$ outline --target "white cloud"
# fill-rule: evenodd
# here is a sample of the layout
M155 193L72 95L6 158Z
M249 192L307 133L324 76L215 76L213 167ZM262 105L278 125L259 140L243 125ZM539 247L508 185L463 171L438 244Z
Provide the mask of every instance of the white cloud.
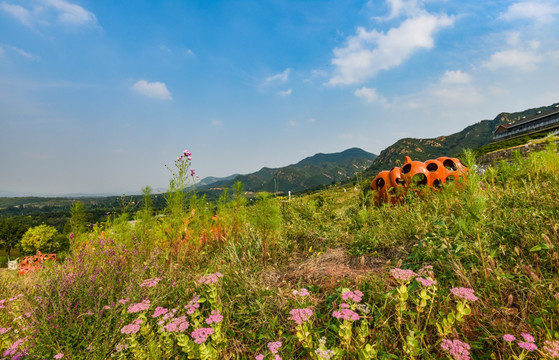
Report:
M27 9L19 5L10 4L3 0L0 4L0 10L5 11L25 25L31 27L38 25L47 25L53 22L58 22L66 25L79 26L92 26L97 25L97 18L94 14L81 6L74 4L64 0L40 0L40 4L31 9Z
M95 25L97 22L97 18L93 13L78 5L70 3L66 1L62 0L45 0L46 4L58 10L58 20L63 23L71 25L82 26Z
M211 126L214 127L219 127L223 125L223 121L218 120L216 119L212 119L211 122Z
M533 52L516 49L512 49L508 50L500 51L491 55L490 59L482 65L491 70L495 70L503 68L516 68L525 71L532 71L537 68L537 64L541 62L542 60L541 56Z
M386 0L386 2L390 8L390 14L385 17L377 17L375 18L382 21L386 20L390 20L398 17L404 14L410 15L417 14L420 10L417 3L417 0ZM372 4L372 0L368 2Z
M289 120L291 121L288 121L288 125L291 127L295 127L297 126L297 122L293 120Z
M39 56L25 51L19 48L15 47L10 47L11 49L21 56L22 56L30 60L38 61L40 58Z
M471 82L471 78L469 74L465 73L460 70L455 71L447 70L443 76L441 78L440 82L443 84L467 84Z
M454 25L454 17L445 14L436 16L425 12L407 19L401 23L399 27L390 29L386 34L375 30L368 31L362 27L358 27L356 35L348 38L345 47L334 49L334 57L331 62L336 66L336 74L328 81L327 85L347 85L361 83L375 76L378 72L398 66L413 55L413 53L421 49L430 49L434 47L434 34L443 28Z
M368 102L373 102L379 99L379 98L378 94L376 90L372 88L363 87L359 89L356 89L354 93L355 95L356 96L364 99Z
M559 7L556 3L543 1L523 1L510 5L505 13L504 13L499 17L507 21L523 20L532 20L537 23L549 23L553 21L555 15L559 14Z
M290 96L292 94L292 90L290 87L290 89L283 91L279 91L277 94L280 96Z
M264 80L264 84L278 83L286 83L289 78L289 76L291 69L288 68L282 72L268 77Z
M0 5L0 10L4 11L14 17L18 20L25 25L30 26L31 24L31 12L22 6L9 4L4 1Z
M142 95L153 98L157 99L166 100L172 100L172 96L163 82L149 82L145 80L138 80L131 88L131 89Z

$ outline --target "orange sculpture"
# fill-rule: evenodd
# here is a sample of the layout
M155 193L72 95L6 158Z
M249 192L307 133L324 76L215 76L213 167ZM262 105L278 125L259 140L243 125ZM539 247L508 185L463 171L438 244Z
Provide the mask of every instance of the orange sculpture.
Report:
M385 202L398 203L406 193L408 188L412 185L422 185L432 189L440 188L444 183L454 181L461 179L465 179L468 171L467 167L463 166L457 158L443 157L422 162L418 161L412 161L409 156L404 156L404 165L401 167L395 167L388 171L382 171L374 178L371 184L371 189L375 191L375 202L378 204Z
M58 257L57 254L43 254L39 251L37 255L24 257L18 265L19 270L18 274L22 275L32 271L40 268L44 261L49 260L53 260L58 261Z

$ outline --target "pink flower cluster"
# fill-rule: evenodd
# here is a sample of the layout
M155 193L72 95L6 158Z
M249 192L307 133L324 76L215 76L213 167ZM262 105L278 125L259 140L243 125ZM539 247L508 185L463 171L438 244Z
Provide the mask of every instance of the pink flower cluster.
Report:
M156 308L153 315L151 316L154 318L156 318L162 315L167 314L169 310L166 308L160 307L156 307Z
M172 320L164 326L163 325L163 329L169 332L180 332L184 331L189 327L189 323L186 319L186 316L180 316L182 317L170 319Z
M146 299L139 303L133 304L132 304L128 307L127 312L130 313L136 313L142 311L148 310L150 306L150 300L148 299Z
M418 275L418 274L411 270L398 268L395 268L390 270L391 275L397 280L403 281L406 282Z
M63 353L59 353L55 355L54 354L54 359L62 359L64 355Z
M457 339L453 340L443 339L441 343L441 348L449 352L450 356L455 360L470 360L470 345Z
M211 328L201 328L194 330L191 335L194 339L194 343L200 344L206 341L208 337L214 333L214 330Z
M212 310L211 315L205 320L208 325L214 323L218 323L222 321L223 320L223 316L220 314L219 310Z
M135 321L125 326L121 329L121 333L126 334L133 334L137 333L140 329L140 324L142 323L142 319L136 319Z
M414 279L424 286L427 287L433 286L437 284L437 282L436 280L428 279L421 277L416 277L416 279Z
M186 305L185 304L184 308L187 309L187 313L188 315L192 315L200 306L201 305L197 302L200 298L200 296L199 295L195 295L191 301Z
M297 290L293 290L293 295L302 297L311 295L310 294L309 291L305 288L303 288L298 291Z
M16 340L8 349L7 348L4 352L2 356L6 358L9 356L13 356L12 359L19 359L23 358L24 355L28 355L26 350L25 352L25 349L23 352L19 350L20 346L27 341L28 337L27 337Z
M217 282L219 278L223 277L223 275L219 272L218 272L204 276L201 277L198 281L199 284L212 284Z
M523 337L524 341L522 342L517 342L518 346L531 352L532 352L538 349L537 345L534 343L535 341L534 337L530 334L526 333L521 333L522 338ZM508 342L511 342L517 339L514 336L510 334L505 334L504 336L503 334L503 339ZM559 347L559 342L557 342L557 343Z
M554 298L558 300L559 300L559 292L558 292L554 294Z
M147 279L142 282L142 284L140 284L140 287L155 287L161 279L162 278L154 278L152 279Z
M344 303L343 302L340 306L340 311L333 311L332 316L338 319L342 319L350 321L355 321L360 319L359 315L357 313L350 309L348 305Z
M292 309L290 312L291 317L288 319L295 321L295 323L299 325L306 321L313 315L313 311L309 308L306 308L302 309Z
M463 299L474 302L478 300L478 299L474 294L474 290L470 288L460 287L456 288L453 288L450 290L452 294Z
M0 328L0 335L2 335L6 333L10 330L12 329L10 327L6 328L2 328L4 327Z
M346 301L347 300L349 299L356 303L358 303L362 300L363 294L361 291L357 290L353 291L349 291L342 294L342 300Z
M185 149L182 155L177 158L176 161L177 162L179 162L184 159L190 161L191 159L191 152Z
M276 342L269 342L267 345L267 346L269 350L272 354L277 354L278 350L282 345L282 342L278 342L280 341Z
M551 341L547 340L544 342L544 346L542 349L544 352L552 358L559 358L559 340L553 340Z

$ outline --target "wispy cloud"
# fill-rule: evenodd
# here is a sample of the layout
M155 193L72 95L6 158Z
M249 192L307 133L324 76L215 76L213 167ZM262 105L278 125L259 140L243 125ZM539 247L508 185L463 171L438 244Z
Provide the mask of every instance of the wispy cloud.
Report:
M557 2L545 1L524 1L522 2L518 2L510 5L504 13L500 15L500 18L510 21L523 20L531 20L537 23L550 23L554 21L554 17L559 14L559 5Z
M524 71L532 71L536 69L538 64L542 61L542 57L537 52L517 49L511 49L496 52L491 55L490 59L483 64L483 66L491 70L495 70L503 68L515 68Z
M9 14L18 20L24 25L31 26L32 17L32 13L27 9L23 7L18 5L9 4L4 1L0 5L0 10L1 10Z
M467 84L471 82L471 77L469 74L465 73L460 70L455 71L449 70L447 70L441 78L440 82L442 83L440 84Z
M143 79L136 82L131 88L133 90L140 94L151 98L163 100L172 100L172 96L166 86L164 82L149 82Z
M283 97L290 96L292 94L292 90L291 88L283 91L279 91L277 94L280 96L285 96Z
M355 95L356 96L364 99L368 102L374 102L378 100L379 96L376 90L372 88L363 87L359 89L356 89L354 93Z
M442 29L454 25L455 18L445 14L435 15L422 11L416 15L405 20L397 27L391 29L386 33L375 30L367 31L364 27L359 27L355 35L348 38L345 47L335 48L331 63L336 66L336 71L326 85L348 85L361 83L375 76L378 72L398 66L413 55L417 51L421 49L430 49L434 47L434 35Z
M268 77L264 80L263 85L266 85L276 83L285 83L288 81L291 70L292 69L288 68L282 72Z
M90 11L79 5L63 0L42 0L36 1L36 5L29 9L19 5L11 4L5 1L0 2L0 10L4 11L28 27L34 27L38 25L46 25L55 22L66 25L79 27L88 26L98 26L97 17Z
M212 119L211 122L211 126L214 127L221 127L223 125L223 121L215 119Z

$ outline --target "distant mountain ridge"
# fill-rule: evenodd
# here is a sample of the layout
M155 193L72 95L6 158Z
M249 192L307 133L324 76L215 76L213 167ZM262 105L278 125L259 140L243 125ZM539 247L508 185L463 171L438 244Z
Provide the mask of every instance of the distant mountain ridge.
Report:
M423 161L443 156L451 156L455 157L459 155L466 149L476 149L493 142L493 133L498 126L502 124L513 123L520 121L527 117L535 115L539 112L543 112L553 109L558 103L547 106L529 109L519 112L511 113L503 112L498 115L492 120L483 120L473 125L468 126L461 131L447 136L441 136L434 138L423 139L413 138L407 138L401 139L381 152L372 165L364 172L364 176L374 176L379 172L383 170L389 170L403 160L404 156L409 156L414 160Z
M304 159L297 163L279 168L271 168L265 167L254 173L243 175L238 175L231 179L213 182L207 185L197 185L197 189L201 191L221 190L225 188L230 188L235 182L240 181L244 184L245 190L253 192L262 191L274 192L276 191L285 193L289 191L294 192L304 191L310 188L342 181L352 177L370 167L377 155L370 153L358 148L352 148L338 153L327 154L319 153Z

